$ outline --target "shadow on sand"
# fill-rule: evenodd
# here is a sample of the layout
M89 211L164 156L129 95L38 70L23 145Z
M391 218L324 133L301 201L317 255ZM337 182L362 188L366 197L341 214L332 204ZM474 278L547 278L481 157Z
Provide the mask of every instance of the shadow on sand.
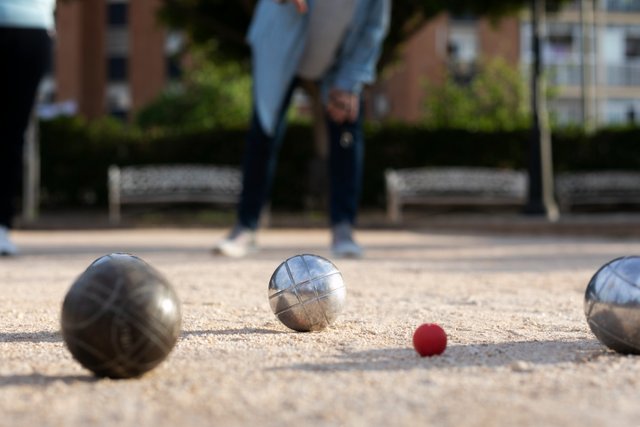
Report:
M32 374L0 376L0 388L4 387L19 386L49 386L60 381L65 384L84 383L93 383L101 380L99 378L89 375L45 375L37 373Z
M62 342L62 334L58 331L53 332L47 331L37 331L35 332L0 332L0 342L9 342L13 343L20 342L45 343L53 343Z
M261 334L265 335L272 334L283 334L287 332L262 328L240 328L236 329L207 330L182 331L181 338L192 336L196 336L198 337L202 336L217 335L248 335Z
M271 370L291 370L333 372L356 371L398 371L416 369L451 369L473 367L513 367L515 371L525 372L542 366L569 363L579 364L607 356L616 357L616 354L608 350L596 340L562 341L530 341L489 344L450 345L442 356L420 358L412 348L401 348L379 349L344 353L325 363L305 363L275 367Z

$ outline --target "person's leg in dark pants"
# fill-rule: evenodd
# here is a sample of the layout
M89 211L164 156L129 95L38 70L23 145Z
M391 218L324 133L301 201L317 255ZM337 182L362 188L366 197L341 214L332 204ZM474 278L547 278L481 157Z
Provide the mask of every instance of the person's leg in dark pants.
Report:
M286 128L286 121L282 118L273 136L267 135L262 128L257 113L254 112L250 129L246 143L243 164L243 189L239 202L237 215L239 226L256 231L262 210L269 197L277 164L279 152Z
M274 135L268 135L264 130L255 109L253 113L250 128L247 137L243 162L243 189L239 200L237 214L237 224L229 236L215 247L214 251L228 256L241 257L255 249L255 234L263 208L269 198L277 163L280 148L286 129L286 115L294 89L299 81L295 78L289 87L280 111L278 121Z
M0 28L0 54L3 64L0 68L0 226L5 230L11 228L15 209L15 200L19 192L23 169L22 158L25 134L29 121L39 83L48 65L50 58L50 40L46 30L13 28Z
M333 234L333 240L332 249L335 256L358 257L362 256L362 249L353 241L352 229L356 222L361 191L364 153L364 139L362 127L362 105L358 118L355 122L336 123L327 116L327 124L329 131L330 145L329 158L330 194L330 218Z

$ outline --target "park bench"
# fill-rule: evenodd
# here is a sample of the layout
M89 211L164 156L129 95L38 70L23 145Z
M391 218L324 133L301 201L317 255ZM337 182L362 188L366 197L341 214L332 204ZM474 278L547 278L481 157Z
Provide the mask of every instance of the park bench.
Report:
M126 166L122 167L113 165L108 170L109 216L110 222L117 225L121 219L121 206L127 204L176 203L206 203L235 204L241 191L242 185L242 175L240 170L234 167L207 165L156 165Z
M609 205L640 204L640 172L627 170L603 170L601 171L583 171L558 173L555 181L558 204L562 210L567 210L571 207L593 205Z
M525 171L493 168L469 167L423 167L419 168L391 169L385 171L387 203L387 215L392 222L399 223L402 219L402 206L411 204L428 205L520 205L525 203L527 188L527 175Z

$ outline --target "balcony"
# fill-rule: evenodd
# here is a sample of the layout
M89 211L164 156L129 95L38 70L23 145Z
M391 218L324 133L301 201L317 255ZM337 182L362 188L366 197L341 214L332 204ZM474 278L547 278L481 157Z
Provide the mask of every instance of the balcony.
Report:
M596 79L600 85L604 85L608 87L640 87L640 64L623 64L619 65L606 65L602 67L603 74ZM547 68L548 81L550 85L560 87L573 86L577 86L581 85L582 79L582 66L579 64L549 64Z
M606 66L606 80L608 86L624 86L622 87L640 86L640 65L610 65Z
M582 79L582 67L578 64L551 64L546 67L547 76L549 85L558 87L575 86L581 85Z
M611 12L627 12L640 13L640 0L607 0L605 3L605 7L606 11Z

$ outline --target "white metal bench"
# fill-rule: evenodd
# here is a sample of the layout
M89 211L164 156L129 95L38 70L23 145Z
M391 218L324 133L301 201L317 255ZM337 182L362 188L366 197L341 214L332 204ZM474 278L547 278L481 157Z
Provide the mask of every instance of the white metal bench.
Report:
M114 165L108 169L109 213L109 220L116 225L121 219L121 207L125 204L172 203L188 202L233 204L237 202L242 186L242 174L238 168L224 166L202 165L152 165L119 167Z
M559 204L564 210L568 210L571 206L586 205L603 205L640 204L640 172L627 170L605 170L601 171L561 172L556 178L556 192Z
M396 224L402 221L402 206L409 204L450 205L517 205L524 204L526 200L527 184L527 175L525 171L504 169L472 167L425 167L421 168L393 169L385 171L387 203L387 213L390 220Z

